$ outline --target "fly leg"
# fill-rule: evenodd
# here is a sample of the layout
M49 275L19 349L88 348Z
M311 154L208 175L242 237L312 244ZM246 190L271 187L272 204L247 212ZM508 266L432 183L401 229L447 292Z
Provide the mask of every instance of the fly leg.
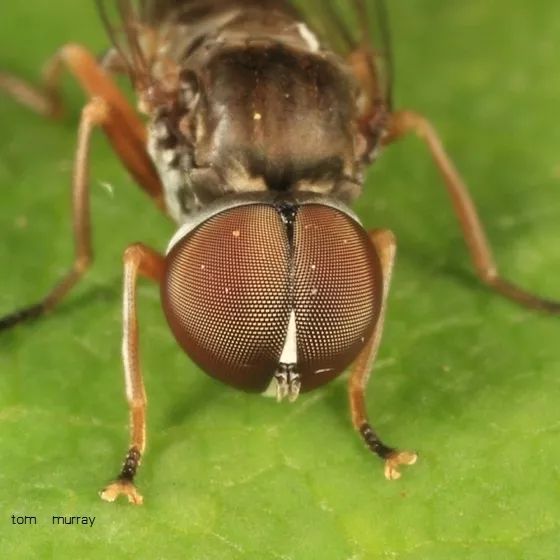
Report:
M92 260L88 182L89 153L92 131L108 118L108 106L101 98L95 98L87 104L83 110L78 132L78 139L74 166L72 196L73 218L73 228L75 247L75 253L73 265L69 271L40 302L12 313L0 319L0 330L7 329L27 320L33 319L53 309L76 284L86 271Z
M124 165L143 190L152 198L157 206L164 211L163 192L158 174L146 150L146 127L107 73L120 70L114 56L106 56L102 67L86 48L76 44L66 44L47 63L43 70L43 88L37 88L11 75L0 72L0 91L9 95L17 101L41 115L55 117L61 114L60 78L64 67L76 78L82 88L90 98L101 97L110 108L110 116L101 124L112 146Z
M123 163L159 206L163 207L162 188L145 147L145 131L144 126L116 87L90 54L84 48L74 45L63 47L48 66L46 93L34 91L30 87L15 79L7 89L5 76L0 74L0 86L11 93L19 100L45 115L56 113L59 106L56 83L63 63L69 67L92 98L83 109L79 127L72 183L72 206L75 255L71 269L55 287L38 303L16 311L0 319L0 330L6 329L51 311L77 283L89 267L93 257L91 245L89 196L89 167L91 136L95 128L102 127Z
M417 459L417 453L397 450L383 443L370 424L367 415L365 397L365 393L370 374L377 354L383 330L387 300L396 250L396 242L392 232L385 230L373 230L368 234L378 253L381 263L383 278L383 296L381 309L378 321L374 331L368 343L357 359L353 367L349 381L349 398L353 425L360 434L369 449L385 461L385 475L387 479L394 480L400 478L399 465L413 465Z
M58 86L58 77L57 64L47 64L44 69L43 75L44 81L44 86L41 90L14 76L0 71L0 90L7 94L23 105L42 116L56 119L62 116L63 109Z
M451 160L445 151L437 134L430 122L422 116L410 111L395 112L391 117L384 143L389 143L398 139L408 133L413 132L425 142L435 163L443 178L457 217L477 275L482 282L503 296L525 307L549 313L560 313L560 302L542 298L523 289L501 277L494 259L490 245L467 186L463 181Z
M100 494L102 499L111 502L115 501L119 495L126 495L130 503L138 505L142 504L143 498L138 492L133 482L135 476L145 449L146 441L146 408L147 402L139 360L138 343L138 331L136 301L136 290L138 275L144 276L156 282L161 284L164 268L164 258L146 246L139 244L135 244L128 247L124 254L123 328L122 350L124 367L126 394L129 406L130 416L130 444L120 473L116 480L107 486Z

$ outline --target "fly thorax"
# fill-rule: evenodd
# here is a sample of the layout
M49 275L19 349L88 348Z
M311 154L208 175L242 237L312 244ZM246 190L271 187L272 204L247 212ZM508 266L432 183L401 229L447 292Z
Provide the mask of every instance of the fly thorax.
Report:
M153 121L148 130L148 151L155 165L163 185L165 203L168 214L178 223L184 222L184 216L200 208L200 203L189 184L189 172L193 164L192 150L182 141L177 132L171 129L164 119Z

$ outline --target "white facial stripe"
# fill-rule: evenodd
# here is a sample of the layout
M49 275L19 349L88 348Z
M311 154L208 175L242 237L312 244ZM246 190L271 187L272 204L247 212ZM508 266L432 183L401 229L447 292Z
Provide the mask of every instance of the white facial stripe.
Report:
M287 364L297 364L297 344L295 311L292 310L289 320L285 344L280 359L280 363Z
M320 43L314 33L303 23L298 23L296 27L297 27L299 33L304 40L307 44L312 53L318 52L320 49Z

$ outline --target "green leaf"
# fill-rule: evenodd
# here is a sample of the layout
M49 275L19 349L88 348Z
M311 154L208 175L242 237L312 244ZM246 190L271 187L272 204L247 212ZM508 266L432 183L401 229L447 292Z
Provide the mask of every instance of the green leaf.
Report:
M560 388L559 320L523 310L484 289L476 280L439 177L419 140L411 139L388 149L372 170L357 210L368 227L391 227L399 239L399 254L383 345L367 394L372 421L388 443L419 450L421 460L396 482L384 481L381 463L365 449L349 424L345 378L287 405L233 391L202 374L175 345L162 316L157 287L143 282L139 296L142 359L149 399L149 449L137 481L146 501L142 508L100 502L96 492L117 472L127 445L127 416L120 359L122 250L131 242L142 241L162 250L174 231L124 173L101 136L95 139L92 166L92 218L97 259L86 279L52 316L0 335L0 549L4 558L120 558L408 560L551 559L560 546L560 420L557 406ZM416 109L432 119L470 185L504 275L539 293L560 296L560 169L558 128L560 4L549 0L531 6L520 0L453 2L442 0L395 0L390 3L396 63L396 105ZM40 298L68 267L72 255L69 188L77 121L83 96L69 78L64 87L70 110L62 124L45 121L0 96L0 235L0 314ZM42 61L65 41L80 41L100 53L107 44L90 2L36 0L32 2L5 2L0 15L0 67L35 81ZM52 515L96 516L94 527L52 526ZM37 516L37 526L12 526L12 514Z

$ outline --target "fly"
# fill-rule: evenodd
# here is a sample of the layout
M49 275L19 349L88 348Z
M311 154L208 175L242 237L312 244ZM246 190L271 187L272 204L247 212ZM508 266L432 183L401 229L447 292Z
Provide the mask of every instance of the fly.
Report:
M54 117L61 113L58 79L63 68L72 72L89 97L80 119L72 185L75 255L70 272L39 302L2 318L0 328L6 329L54 310L82 277L92 262L89 202L90 135L101 127L119 158L153 203L175 221L177 229L164 254L142 244L131 245L124 251L123 356L126 392L130 413L131 441L119 476L100 493L109 502L124 494L134 504L143 501L133 482L146 445L146 398L139 358L136 287L139 275L159 284L164 313L177 342L206 373L238 389L295 401L300 393L322 386L351 366L349 397L353 425L371 451L384 459L387 479L399 478L399 466L414 464L417 454L384 445L366 415L365 390L380 342L396 248L395 236L387 229L365 230L349 206L361 193L365 172L384 147L413 132L425 143L442 176L479 279L498 293L529 308L558 314L560 305L525 291L500 277L473 201L430 122L414 111L395 111L392 104L392 64L386 13L383 1L346 0L343 13L335 1L231 0L96 0L96 4L112 45L104 57L97 59L83 45L65 45L46 66L44 87L35 88L10 75L0 72L0 89L40 114ZM112 80L116 74L128 74L138 99L137 110L130 106Z

